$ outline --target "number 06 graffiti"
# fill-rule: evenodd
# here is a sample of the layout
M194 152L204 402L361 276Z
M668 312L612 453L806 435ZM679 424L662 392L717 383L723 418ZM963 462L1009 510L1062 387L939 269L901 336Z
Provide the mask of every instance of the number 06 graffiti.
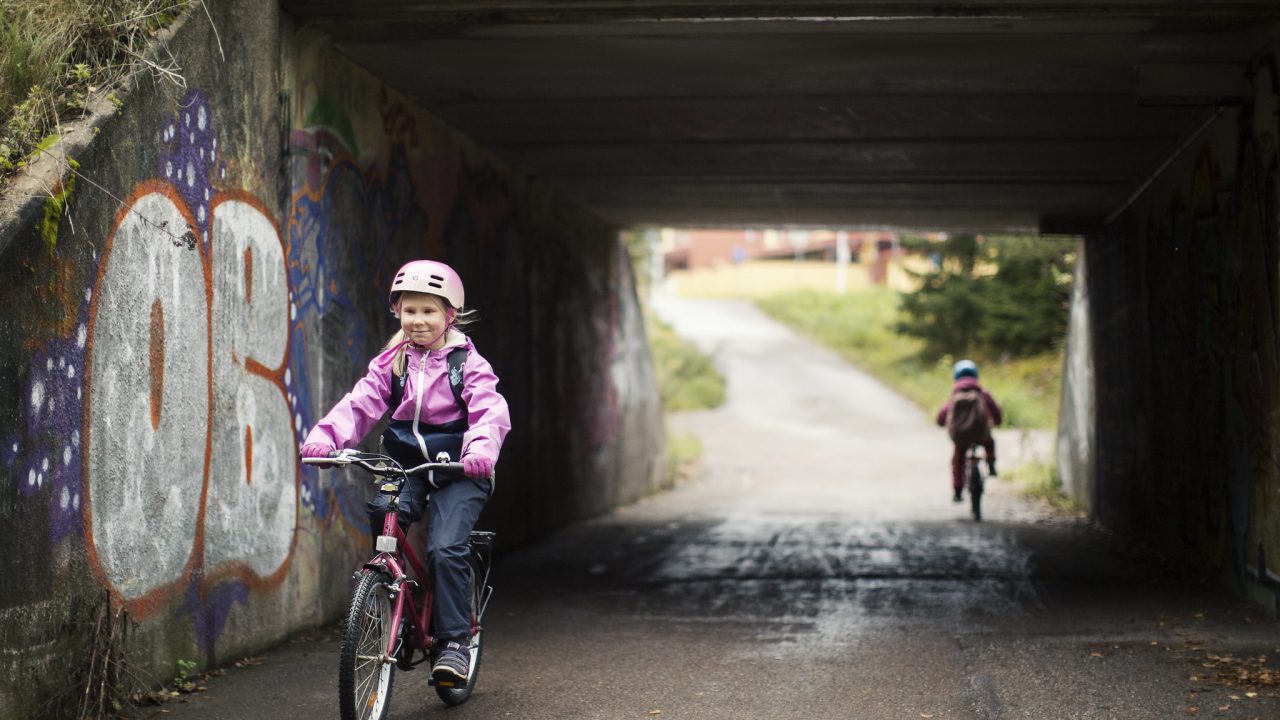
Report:
M276 226L251 197L220 197L211 206L208 242L181 240L184 229L200 227L182 201L167 185L156 183L140 187L105 247L90 311L85 459L89 501L84 510L90 557L100 578L125 602L142 601L177 587L199 569L204 576L229 571L251 580L276 580L284 573L293 545L298 504L293 422L283 380L288 349L289 297L283 245Z

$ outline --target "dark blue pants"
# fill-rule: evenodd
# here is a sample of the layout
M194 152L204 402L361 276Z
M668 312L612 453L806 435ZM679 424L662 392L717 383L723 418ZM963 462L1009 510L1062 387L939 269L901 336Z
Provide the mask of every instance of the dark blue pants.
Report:
M470 564L469 536L488 498L489 481L459 478L430 493L427 533L428 537L427 561L434 594L430 634L439 639L460 640L469 637L471 630ZM409 478L401 493L398 515L402 529L422 517L428 486L420 478ZM380 535L388 502L386 496L380 495L368 504L372 535Z

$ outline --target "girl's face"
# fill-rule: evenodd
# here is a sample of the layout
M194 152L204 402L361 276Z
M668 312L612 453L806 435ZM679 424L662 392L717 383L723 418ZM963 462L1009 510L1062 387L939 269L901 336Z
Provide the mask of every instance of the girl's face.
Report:
M434 350L442 349L445 341L445 333L452 319L453 312L442 299L434 295L412 292L403 292L400 297L397 306L397 312L403 332L416 345Z

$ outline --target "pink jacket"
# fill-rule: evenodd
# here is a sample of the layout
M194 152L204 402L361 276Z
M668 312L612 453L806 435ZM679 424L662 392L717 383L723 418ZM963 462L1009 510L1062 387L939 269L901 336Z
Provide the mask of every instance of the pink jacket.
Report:
M480 454L496 462L504 439L510 428L509 410L505 399L497 390L498 379L489 364L475 349L469 338L456 330L450 329L442 350L425 350L411 344L407 345L406 382L403 401L391 414L392 419L411 421L415 418L424 425L440 425L463 418L464 410L456 401L449 383L446 356L454 347L465 346L468 352L463 370L462 398L466 405L466 417L469 427L463 436L462 455ZM309 432L304 444L321 443L340 449L352 447L362 440L387 411L391 395L392 363L396 353L396 347L380 353L369 363L368 372Z

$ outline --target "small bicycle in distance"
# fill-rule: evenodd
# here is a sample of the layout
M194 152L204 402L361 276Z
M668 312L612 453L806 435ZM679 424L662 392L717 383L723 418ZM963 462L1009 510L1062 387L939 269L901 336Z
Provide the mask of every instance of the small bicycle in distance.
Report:
M462 476L463 464L448 462L426 463L406 470L387 455L346 450L327 458L303 458L304 464L357 465L372 474L380 485L379 492L390 497L382 534L376 539L374 556L353 576L358 582L351 601L340 651L339 672L339 699L342 720L383 720L388 711L395 669L410 670L419 663L430 661L433 644L430 623L433 594L426 569L401 530L397 517L400 490L409 476L425 477L433 487ZM473 531L469 537L472 609L469 674L464 684L428 679L446 705L455 706L467 701L475 687L482 653L482 617L493 590L488 584L494 532Z
M984 453L981 446L977 444L971 444L966 452L964 470L965 483L969 494L972 518L976 522L982 522L981 499L984 491L985 477L981 466L984 461Z

